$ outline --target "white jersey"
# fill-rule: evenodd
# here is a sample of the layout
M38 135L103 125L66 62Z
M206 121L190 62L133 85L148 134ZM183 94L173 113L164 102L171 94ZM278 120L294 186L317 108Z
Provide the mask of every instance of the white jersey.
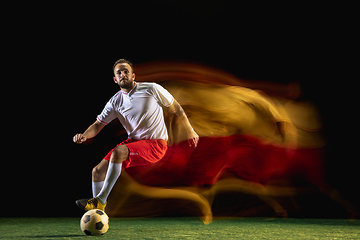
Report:
M168 140L168 134L164 120L162 105L166 107L171 106L174 100L173 96L165 89L161 86L155 83L150 83L140 82L135 84L134 88L127 93L122 91L117 92L107 103L100 115L97 116L97 120L104 124L107 124L117 117L127 132L129 138L136 140L155 139L159 139Z

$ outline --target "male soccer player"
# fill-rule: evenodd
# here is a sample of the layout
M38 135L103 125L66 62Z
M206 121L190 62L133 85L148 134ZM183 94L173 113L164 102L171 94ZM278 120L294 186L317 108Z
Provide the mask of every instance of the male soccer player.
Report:
M104 210L108 197L122 170L130 167L150 164L158 162L164 155L167 149L168 132L165 124L162 106L166 107L171 112L175 113L185 126L188 136L188 142L191 147L196 147L199 139L199 137L190 124L184 111L180 105L166 89L155 83L135 82L135 74L133 70L132 63L124 59L120 59L113 64L114 81L122 89L118 92L108 101L100 115L98 115L96 121L83 133L76 134L73 138L74 142L80 144L91 138L95 137L103 128L114 119L118 118L128 134L128 139L119 144L107 154L101 162L93 169L92 176L92 184L93 198L89 199L83 199L76 201L77 205L87 210L94 209Z

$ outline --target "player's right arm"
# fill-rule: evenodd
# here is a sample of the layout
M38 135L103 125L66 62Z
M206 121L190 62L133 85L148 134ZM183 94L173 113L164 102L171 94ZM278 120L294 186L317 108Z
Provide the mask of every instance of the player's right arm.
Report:
M89 126L87 130L83 133L82 134L80 133L76 134L73 138L73 141L78 144L80 144L84 142L88 139L95 137L106 125L102 123L97 120L93 123L93 124Z

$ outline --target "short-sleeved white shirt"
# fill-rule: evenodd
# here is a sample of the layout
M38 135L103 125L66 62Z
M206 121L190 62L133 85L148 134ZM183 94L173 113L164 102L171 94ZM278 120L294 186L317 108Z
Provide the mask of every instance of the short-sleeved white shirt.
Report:
M129 138L136 140L155 139L159 139L168 140L168 134L164 119L162 105L167 107L171 106L174 100L173 96L168 91L158 84L154 83L139 82L135 84L134 88L127 93L120 90L108 101L100 115L97 116L97 120L104 124L107 124L117 117L127 132Z

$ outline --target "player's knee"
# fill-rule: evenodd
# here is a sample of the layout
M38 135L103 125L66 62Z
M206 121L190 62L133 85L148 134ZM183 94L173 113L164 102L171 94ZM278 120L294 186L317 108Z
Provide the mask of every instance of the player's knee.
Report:
M92 170L92 175L93 177L98 175L99 174L99 170L98 166L95 166Z
M111 160L111 162L117 163L121 163L127 159L129 154L129 150L127 146L125 145L121 145L117 147L113 150L110 160Z
M98 181L99 181L104 178L105 178L106 172L107 171L102 170L99 166L95 166L92 171L92 176L93 180Z

